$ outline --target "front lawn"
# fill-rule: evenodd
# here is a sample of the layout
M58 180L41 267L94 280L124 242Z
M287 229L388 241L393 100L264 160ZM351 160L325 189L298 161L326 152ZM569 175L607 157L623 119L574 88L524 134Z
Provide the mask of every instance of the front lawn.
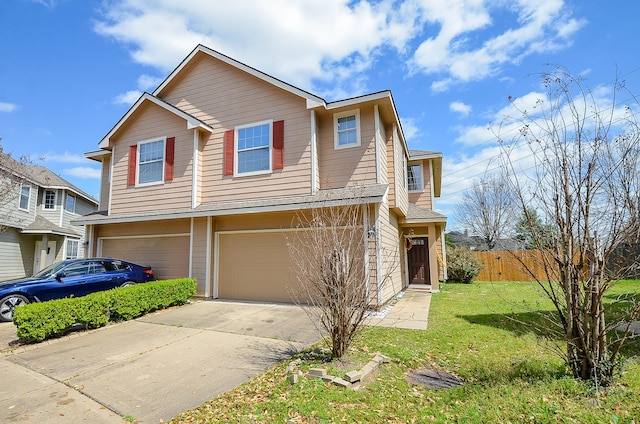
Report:
M640 366L637 362L640 346L637 339L626 350L629 359L617 384L604 390L568 377L562 362L552 352L562 346L560 341L540 342L540 334L531 323L541 319L538 315L517 307L524 300L538 296L532 284L507 282L490 283L480 282L469 285L444 283L441 293L432 296L428 331L381 328L371 328L359 338L346 361L324 363L316 356L303 353L302 369L322 366L337 374L363 364L377 351L392 358L391 364L383 364L374 380L358 390L349 390L315 380L304 379L292 386L286 379L286 363L275 366L256 378L237 388L175 418L172 423L240 422L245 423L331 423L336 422L421 423L426 422L495 423L631 423L640 421ZM405 377L409 371L426 367L447 371L464 379L467 383L455 389L433 390L410 384ZM617 293L638 291L638 281L620 283L615 289ZM550 304L541 300L535 307L540 311L550 311ZM504 314L513 314L519 321L509 320Z

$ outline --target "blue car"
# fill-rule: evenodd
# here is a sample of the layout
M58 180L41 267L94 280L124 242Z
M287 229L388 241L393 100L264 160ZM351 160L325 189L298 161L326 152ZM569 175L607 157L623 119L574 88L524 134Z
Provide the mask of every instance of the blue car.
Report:
M15 307L33 302L38 302L68 297L72 296L77 297L100 291L151 281L155 279L154 274L151 268L112 258L93 258L91 259L74 259L55 263L30 277L7 281L0 283L0 321L7 322L12 321Z

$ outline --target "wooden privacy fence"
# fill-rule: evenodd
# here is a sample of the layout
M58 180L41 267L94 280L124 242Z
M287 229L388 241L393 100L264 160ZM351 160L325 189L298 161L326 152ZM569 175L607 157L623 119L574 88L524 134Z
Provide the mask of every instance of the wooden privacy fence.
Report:
M538 250L515 250L511 251L475 251L473 252L482 264L483 268L476 279L478 281L498 281L502 280L515 281L534 281L530 273L525 270L522 263L540 280L547 280L542 263L542 258L543 252Z

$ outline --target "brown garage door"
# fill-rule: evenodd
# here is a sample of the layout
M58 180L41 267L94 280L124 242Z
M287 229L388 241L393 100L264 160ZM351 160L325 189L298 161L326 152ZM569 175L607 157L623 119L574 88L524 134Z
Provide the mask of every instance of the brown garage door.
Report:
M102 239L102 256L116 258L152 267L157 279L181 278L188 277L189 268L188 264L189 258L189 236L176 236L174 237L154 237Z
M218 277L218 297L224 299L256 300L265 301L292 302L290 288L295 282L295 277L291 271L291 265L284 235L280 232L261 233L220 234L218 241L219 272Z

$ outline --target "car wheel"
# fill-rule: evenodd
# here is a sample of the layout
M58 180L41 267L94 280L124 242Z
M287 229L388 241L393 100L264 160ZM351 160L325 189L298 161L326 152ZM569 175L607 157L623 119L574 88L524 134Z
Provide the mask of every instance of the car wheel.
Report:
M132 281L128 281L124 282L121 286L122 287L127 287L135 285L136 283Z
M15 307L23 305L30 303L28 299L22 295L16 294L12 294L0 299L0 321L4 322L8 322L12 321Z

